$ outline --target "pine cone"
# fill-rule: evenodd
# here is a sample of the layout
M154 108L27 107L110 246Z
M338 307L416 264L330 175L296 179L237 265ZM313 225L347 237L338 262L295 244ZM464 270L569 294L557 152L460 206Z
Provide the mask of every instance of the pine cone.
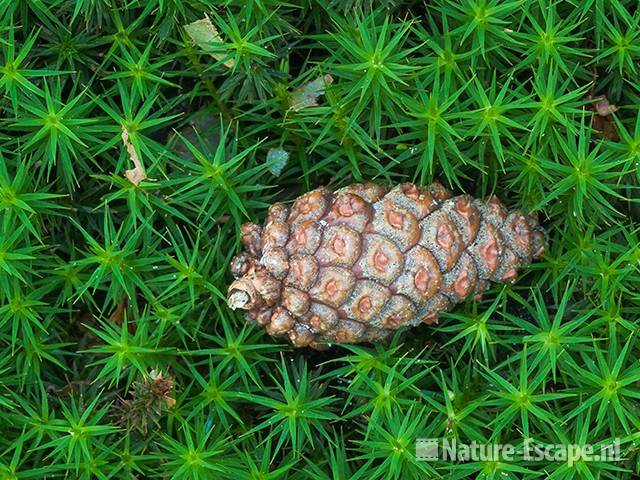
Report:
M264 326L269 334L288 337L295 347L309 346L317 348L326 343L352 343L378 340L388 336L401 326L436 323L439 312L446 311L469 296L479 296L490 282L514 282L518 271L544 252L545 235L537 220L518 211L508 212L495 196L483 202L467 195L455 196L438 183L425 190L405 182L390 190L380 185L368 183L351 185L334 192L326 188L320 188L298 197L291 208L277 203L270 207L264 227L249 223L242 226L242 240L246 250L233 259L230 270L236 279L228 289L228 306L248 310L246 317Z

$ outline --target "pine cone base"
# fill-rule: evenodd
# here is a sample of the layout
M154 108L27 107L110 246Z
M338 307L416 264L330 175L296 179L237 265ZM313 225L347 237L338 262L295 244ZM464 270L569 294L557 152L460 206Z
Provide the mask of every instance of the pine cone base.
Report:
M536 219L519 211L507 211L496 197L485 200L474 199L468 195L454 196L437 182L424 190L406 182L390 189L376 184L353 184L334 192L322 187L300 196L291 207L280 204L271 205L264 226L250 223L243 225L241 235L245 250L231 261L231 271L236 279L228 289L228 306L244 309L248 319L264 326L269 334L288 338L295 347L310 346L318 348L325 344L371 342L385 338L402 326L435 323L439 314L470 296L479 296L490 282L514 282L519 270L541 256L545 248L545 234Z

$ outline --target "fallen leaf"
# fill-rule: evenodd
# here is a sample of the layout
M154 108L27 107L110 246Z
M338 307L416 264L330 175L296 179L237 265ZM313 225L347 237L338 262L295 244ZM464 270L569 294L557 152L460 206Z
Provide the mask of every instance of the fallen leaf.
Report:
M593 97L589 96L588 99L593 101L592 108L597 115L593 118L593 128L601 132L606 139L614 141L617 141L619 138L616 127L611 114L618 110L617 106L610 103L606 96L602 95L603 96Z
M135 186L139 185L141 181L146 179L147 176L143 166L136 152L134 147L129 140L129 131L123 126L121 135L123 143L135 168L125 171L125 175Z
M217 30L211 21L210 18L205 16L205 18L184 26L185 30L190 37L202 50L206 52L218 61L220 61L228 55L214 51L216 44L222 44L224 43ZM226 67L231 68L234 66L234 59L226 59L223 63Z
M109 317L109 320L115 323L116 325L121 326L125 316L129 304L129 300L128 296L124 295L117 305L115 309ZM136 326L135 319L132 319L129 315L129 321L127 324L127 329L129 333L134 334L136 331Z
M125 295L117 304L116 308L110 316L109 320L121 326L124 315L128 300L128 297Z
M268 151L267 156L267 161L269 164L268 170L275 176L279 176L286 165L288 161L290 153L281 148L274 149L273 148Z
M617 111L619 109L614 105L610 104L606 96L595 97L597 101L594 105L594 108L600 116L607 116Z
M333 83L333 78L328 74L307 83L293 92L290 98L290 110L299 111L305 108L318 105L318 100L319 96L324 94L326 90L326 85Z

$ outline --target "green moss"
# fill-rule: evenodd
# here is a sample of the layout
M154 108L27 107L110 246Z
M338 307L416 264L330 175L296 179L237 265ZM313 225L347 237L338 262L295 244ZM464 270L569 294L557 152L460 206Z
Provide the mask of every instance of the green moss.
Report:
M250 0L82 0L0 1L0 432L0 478L327 479L500 478L631 478L639 471L640 355L640 242L638 233L640 101L637 79L640 56L640 10L633 0L488 1ZM479 302L467 302L441 318L439 325L400 332L389 344L336 346L327 351L295 350L247 324L224 303L230 259L239 247L240 224L263 219L269 205L325 183L336 187L364 180L426 184L437 179L454 190L481 197L496 193L507 205L535 212L549 232L549 251L512 286L494 285ZM425 462L416 460L415 439L442 437L477 443L498 442L521 446L529 436L539 443L611 444L620 439L621 461L539 461ZM194 42L188 26L205 18Z

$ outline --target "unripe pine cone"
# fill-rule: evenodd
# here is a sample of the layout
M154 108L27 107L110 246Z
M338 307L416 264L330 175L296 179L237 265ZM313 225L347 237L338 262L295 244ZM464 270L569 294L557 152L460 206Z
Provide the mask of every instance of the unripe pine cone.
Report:
M231 271L236 279L228 289L228 306L247 310L247 318L264 326L270 335L287 337L297 347L309 345L316 348L328 343L353 343L383 339L402 326L435 323L439 312L446 311L469 296L479 296L490 282L513 282L520 270L544 252L545 235L537 220L519 211L507 211L495 196L483 201L466 195L454 196L438 182L424 190L405 182L390 190L376 183L350 185L334 192L323 187L302 195L289 207L282 204L271 205L264 226L249 223L242 226L242 241L246 250L232 259Z

